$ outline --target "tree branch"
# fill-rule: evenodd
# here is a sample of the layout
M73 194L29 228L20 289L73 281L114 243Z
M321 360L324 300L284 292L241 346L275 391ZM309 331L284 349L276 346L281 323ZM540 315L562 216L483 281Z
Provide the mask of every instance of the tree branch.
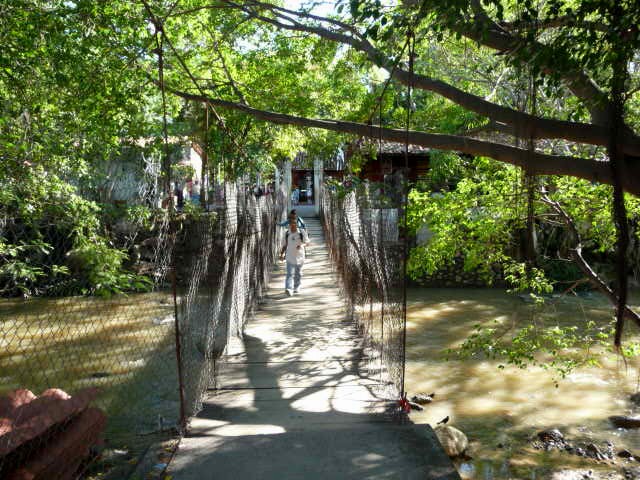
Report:
M579 20L575 17L571 15L565 15L560 17L544 19L533 21L524 21L518 20L510 22L499 22L498 25L505 30L518 32L528 30L532 30L539 31L554 28L566 27L567 26L578 28L586 28L602 32L607 32L608 30L606 26L600 23L591 22L583 20Z
M271 5L255 1L249 3L239 4L229 0L221 0L231 7L239 9L252 18L285 30L311 33L326 39L348 45L366 54L373 63L392 72L393 77L403 85L410 85L414 88L435 92L468 110L489 118L493 121L510 125L517 134L525 138L542 139L561 139L581 143L603 146L609 145L608 128L597 125L543 118L498 105L475 95L468 93L442 81L413 73L401 68L392 69L393 60L388 57L366 40L362 38L317 26L313 26L292 20L290 15L283 19ZM627 132L621 149L626 154L640 157L640 137ZM271 11L275 19L251 9L248 5L258 5L262 9ZM509 37L505 37L499 44L502 48L508 48L506 43Z
M223 54L220 48L219 43L214 34L208 26L203 24L202 25L210 36L219 59L220 59L223 69L228 80L233 90L243 104L247 104L246 98L242 92L238 87L228 68Z
M618 297L602 278L595 272L587 262L582 255L582 246L581 237L573 220L558 202L552 200L545 194L540 198L544 203L548 205L561 217L574 239L575 243L574 248L570 250L572 258L576 264L594 286L609 299L614 306L618 304ZM625 316L633 321L640 327L640 315L634 311L626 304L623 312Z
M505 163L527 168L534 175L568 175L596 182L611 184L611 173L607 162L593 160L569 156L549 155L505 145L453 135L432 134L418 131L409 131L409 143L436 149L462 152L477 156L486 156ZM316 128L367 137L404 143L406 138L405 130L385 128L359 123L333 120L313 119L252 108L247 105L187 92L167 87L168 91L183 98L244 112L256 118L274 123ZM640 196L640 170L637 175L628 175L625 179L625 190Z
M480 44L501 52L506 53L519 49L525 49L528 54L533 57L542 51L549 50L547 46L537 41L527 45L521 37L515 35L503 28L489 17L480 3L471 6L475 14L473 23L460 21L455 24L453 30L462 35L475 41ZM593 81L582 70L574 70L570 72L559 72L571 92L577 97L584 101L591 114L592 120L597 125L606 126L608 122L610 103L605 93L601 91ZM554 71L549 64L541 67L548 72Z

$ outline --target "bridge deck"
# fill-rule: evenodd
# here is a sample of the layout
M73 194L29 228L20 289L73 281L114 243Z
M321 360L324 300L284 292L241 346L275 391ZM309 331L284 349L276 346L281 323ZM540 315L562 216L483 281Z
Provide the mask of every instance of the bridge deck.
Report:
M218 388L211 391L200 414L194 419L169 470L174 480L240 479L443 479L459 479L458 475L428 426L398 425L390 422L383 414L386 402L372 394L376 379L368 378L358 335L353 326L346 321L337 281L332 269L318 219L305 217L312 243L305 266L301 293L290 297L284 293L284 264L279 264L274 272L266 300L247 326L244 337L229 346L227 354L219 364L220 371Z

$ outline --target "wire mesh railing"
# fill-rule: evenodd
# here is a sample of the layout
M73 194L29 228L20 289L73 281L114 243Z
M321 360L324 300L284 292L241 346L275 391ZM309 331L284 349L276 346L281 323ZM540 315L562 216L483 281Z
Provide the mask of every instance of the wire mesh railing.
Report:
M383 388L381 393L396 399L401 395L404 370L404 346L405 310L403 277L404 273L404 243L401 238L399 224L400 205L388 195L381 195L379 190L364 184L352 189L344 190L324 189L321 206L321 216L330 253L341 282L349 314L360 330L366 343L365 348L369 371L372 376L377 375Z
M16 478L34 471L32 478L74 478L78 471L105 471L107 478L126 478L149 445L181 429L187 418L199 410L204 392L215 382L216 361L233 335L238 335L264 290L278 244L276 221L282 217L286 204L285 193L257 198L231 183L226 186L225 200L211 211L179 216L160 209L144 222L121 222L109 226L109 232L80 244L66 225L44 217L30 222L6 208L0 211L0 356L0 478ZM89 453L89 447L98 444L98 450Z
M274 198L270 196L255 197L238 193L238 189L228 185L226 189L226 205L214 228L199 222L186 226L182 232L185 237L193 240L180 242L190 250L176 252L179 267L177 268L178 314L182 351L181 359L184 382L186 416L191 416L199 410L202 395L207 388L215 386L216 359L222 354L231 337L240 337L245 322L252 314L259 300L265 292L271 266L275 260L281 229L276 229L276 219L282 218L286 205L286 196L282 192Z

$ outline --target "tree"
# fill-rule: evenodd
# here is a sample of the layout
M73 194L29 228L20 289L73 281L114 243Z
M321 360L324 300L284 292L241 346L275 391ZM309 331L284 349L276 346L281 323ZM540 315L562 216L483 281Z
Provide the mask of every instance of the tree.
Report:
M125 252L113 246L105 232L106 208L98 203L107 165L125 149L128 140L152 134L157 127L154 116L158 97L156 89L145 86L146 78L141 72L131 72L126 54L146 48L147 36L137 36L139 25L144 23L140 10L125 3L99 6L90 2L18 1L2 4L0 19L0 136L0 215L4 218L0 236L0 295L66 295L82 293L103 294L149 288L149 282L124 268ZM113 48L115 34L130 36L125 52Z
M483 140L467 136L439 134L416 131L409 132L409 143L487 157L522 167L532 174L551 174L568 175L596 182L614 184L610 163L583 154L585 147L608 147L610 138L609 126L613 104L611 92L598 87L599 83L609 84L616 52L623 52L627 61L637 52L640 41L637 27L640 11L634 2L618 2L619 13L607 7L608 2L551 2L539 9L527 1L521 9L518 2L492 1L486 7L477 1L433 2L407 2L392 9L386 9L377 1L350 1L351 16L340 18L321 18L310 13L292 11L273 4L257 1L237 2L224 0L204 3L197 2L172 14L183 18L208 10L228 10L241 19L261 22L279 31L301 32L350 47L374 65L388 70L396 81L416 89L435 93L489 121L496 131L536 141L557 139L569 142L571 155L537 148L533 151L505 144L495 139ZM410 28L413 34L422 35L435 31L439 39L449 35L473 40L481 50L491 49L502 56L504 64L528 69L539 87L555 90L555 98L578 103L587 114L575 120L537 115L520 111L458 88L451 84L418 72L412 72L385 53L387 48L401 45L403 39L393 32ZM383 128L356 122L312 119L302 115L282 113L223 98L201 88L188 89L183 84L169 86L169 90L185 99L208 102L213 105L236 110L270 122L316 128L395 141L404 141L406 133L402 129ZM635 131L633 121L623 122L617 144L621 153L620 166L622 187L629 192L640 195L640 138ZM633 89L637 80L635 72L630 72L624 93L629 104L635 106L637 94Z

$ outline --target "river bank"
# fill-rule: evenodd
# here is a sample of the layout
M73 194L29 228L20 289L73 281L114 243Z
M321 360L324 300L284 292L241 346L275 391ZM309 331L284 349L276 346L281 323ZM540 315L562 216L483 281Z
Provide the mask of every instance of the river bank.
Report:
M498 289L433 289L415 288L408 291L407 354L407 386L410 395L417 392L436 393L436 399L421 412L412 412L413 422L434 424L448 415L452 424L466 433L471 443L470 454L474 460L458 463L461 476L472 479L549 478L564 469L620 473L623 466L634 467L640 464L616 457L616 464L588 459L557 450L535 449L534 442L538 431L556 427L572 442L613 443L615 452L624 449L640 453L640 431L615 429L607 418L612 415L635 414L639 407L628 399L637 390L640 361L636 358L623 359L611 351L598 352L599 366L579 367L563 379L547 370L537 367L524 370L511 366L497 367L501 363L478 356L463 360L456 359L447 361L445 351L458 345L473 332L476 325L511 322L514 326L533 321L541 325L580 326L590 320L604 325L611 319L612 310L608 302L597 294L574 297L554 298L532 315L533 306ZM638 305L639 293L634 291L632 304ZM627 335L625 342L630 343L635 339Z

